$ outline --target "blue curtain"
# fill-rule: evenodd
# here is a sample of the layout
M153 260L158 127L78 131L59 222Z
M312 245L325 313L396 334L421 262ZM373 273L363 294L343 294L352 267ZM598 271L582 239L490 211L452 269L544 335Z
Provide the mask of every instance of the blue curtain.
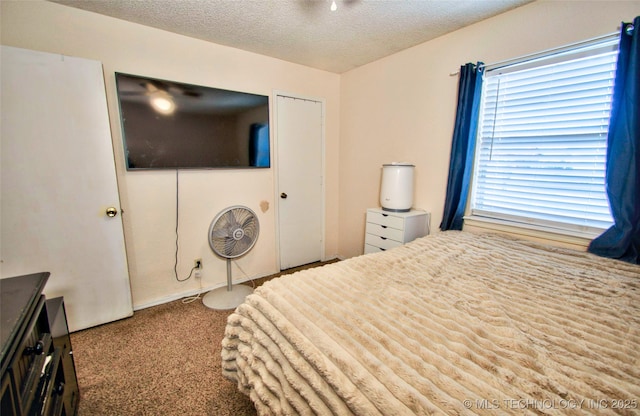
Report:
M466 205L473 162L473 157L475 145L481 92L483 63L479 62L476 64L468 63L460 68L457 111L452 142L448 180L443 217L440 227L441 231L452 230L461 230L463 225L463 216Z
M614 221L614 225L592 241L588 249L592 253L606 257L615 258L640 265L640 86L640 16L635 18L633 24L623 22L621 32L608 139L606 178L607 193Z

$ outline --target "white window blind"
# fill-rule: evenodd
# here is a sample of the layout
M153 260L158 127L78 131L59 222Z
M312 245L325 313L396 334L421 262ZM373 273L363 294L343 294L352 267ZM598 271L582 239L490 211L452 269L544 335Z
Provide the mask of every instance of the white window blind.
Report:
M493 70L486 70L483 86L471 206L471 215L597 235L613 223L605 190L605 163L609 120L617 55L617 40L611 41Z

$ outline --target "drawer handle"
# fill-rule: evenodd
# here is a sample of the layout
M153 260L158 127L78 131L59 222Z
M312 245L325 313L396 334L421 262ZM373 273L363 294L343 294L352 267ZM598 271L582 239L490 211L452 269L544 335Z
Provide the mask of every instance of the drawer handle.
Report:
M383 225L381 225L381 228L385 228L383 229L389 228L387 226Z
M385 217L386 217L389 215L387 214L382 213L381 215Z
M59 383L54 386L53 393L59 396L63 396L65 387L65 383L62 381L59 382Z
M44 351L44 343L42 340L38 340L34 346L26 347L24 350L24 355L41 355Z
M386 240L388 238L384 237L380 236L380 237L382 240Z

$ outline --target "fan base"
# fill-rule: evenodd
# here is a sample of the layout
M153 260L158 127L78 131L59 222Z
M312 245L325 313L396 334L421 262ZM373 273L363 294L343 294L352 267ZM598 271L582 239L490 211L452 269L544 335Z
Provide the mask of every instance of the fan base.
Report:
M202 301L205 306L211 309L224 310L234 309L242 303L249 294L253 293L253 288L240 284L232 286L232 290L228 291L226 286L215 289L209 292L203 297Z

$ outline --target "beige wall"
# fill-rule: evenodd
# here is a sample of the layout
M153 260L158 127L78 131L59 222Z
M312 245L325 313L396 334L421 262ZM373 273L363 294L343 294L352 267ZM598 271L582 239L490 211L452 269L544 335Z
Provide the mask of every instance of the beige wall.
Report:
M175 171L129 172L125 171L118 109L115 92L115 71L274 96L274 91L283 92L325 100L326 106L326 209L325 257L332 258L338 255L338 190L339 76L334 74L210 43L48 2L36 1L1 1L1 43L6 45L98 60L103 63L117 173L120 191L134 308L138 308L172 299L199 289L199 282L193 279L180 284L173 277L175 245ZM206 235L210 222L220 210L230 205L241 204L251 207L259 216L261 229L259 241L249 255L237 260L242 270L234 267L234 276L240 279L246 274L252 277L268 275L277 271L276 224L274 206L275 168L270 169L189 171L180 172L180 278L186 277L196 258L203 258L202 284L205 288L224 285L226 278L225 261L215 257L208 245ZM268 202L268 211L261 210L262 201Z
M441 220L447 181L449 157L456 107L458 76L449 76L465 63L481 61L490 63L525 55L615 32L621 21L630 21L640 13L640 1L538 1L527 5L343 74L341 84L340 165L340 254L348 257L362 253L366 208L378 206L381 164L396 161L413 162L416 166L415 206L432 212L431 229L437 231Z
M640 14L640 1L538 1L343 74L337 75L54 4L40 1L1 2L1 44L89 58L103 61L122 207L126 210L124 222L135 308L163 301L197 289L197 282L176 283L173 277L175 194L175 172L125 172L113 72L118 71L270 95L277 90L326 100L326 257L351 257L362 253L365 209L378 206L381 164L396 161L407 161L416 164L415 206L432 212L431 228L436 231L441 220L457 94L457 77L448 75L463 64L480 60L489 63L528 54L617 31L618 23ZM247 275L264 275L276 271L274 196L274 169L253 171L198 171L181 173L180 272L186 274L196 256L204 258L203 286L222 285L226 275L224 263L211 253L204 236L212 218L221 208L238 203L248 205L260 214L261 236L251 255L238 261ZM259 209L263 200L270 204L266 213ZM234 268L237 277L243 273Z

